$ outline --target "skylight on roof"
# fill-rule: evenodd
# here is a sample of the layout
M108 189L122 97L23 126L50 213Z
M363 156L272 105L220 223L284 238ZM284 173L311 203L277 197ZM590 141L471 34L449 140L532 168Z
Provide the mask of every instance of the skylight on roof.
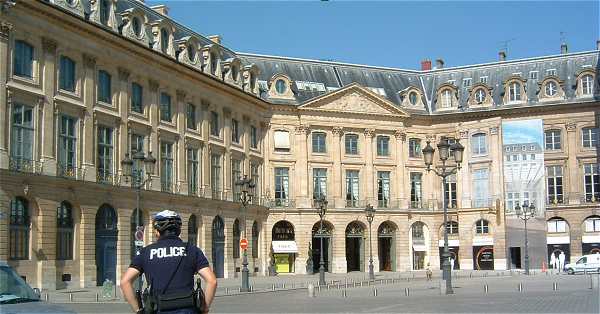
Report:
M325 85L322 83L313 82L307 81L295 81L296 86L298 90L313 91L317 91L322 92L326 91Z

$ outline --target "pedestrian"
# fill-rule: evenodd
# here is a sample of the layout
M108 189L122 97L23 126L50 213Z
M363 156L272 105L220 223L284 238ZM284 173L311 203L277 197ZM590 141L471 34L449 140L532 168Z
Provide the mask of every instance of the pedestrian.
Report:
M432 279L432 271L429 263L427 264L426 273L427 281L433 280Z
M217 285L216 278L203 252L197 247L184 242L180 238L182 221L180 216L173 211L165 210L154 215L152 224L157 241L141 249L123 275L121 281L121 289L126 300L130 305L134 312L139 313L184 314L207 313L214 298ZM149 285L144 293L144 303L140 304L141 297L136 295L133 288L134 281L144 273ZM198 290L194 290L194 276L197 272L206 284L204 294L198 284Z

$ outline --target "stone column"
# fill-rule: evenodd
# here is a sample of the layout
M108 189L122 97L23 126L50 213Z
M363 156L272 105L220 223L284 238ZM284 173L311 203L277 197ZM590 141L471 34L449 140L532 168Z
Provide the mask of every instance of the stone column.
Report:
M96 137L94 133L94 125L92 113L96 102L95 93L96 95L96 57L86 54L83 55L84 65L83 94L83 100L87 113L83 115L82 121L83 123L83 129L81 141L83 144L82 168L85 169L86 179L87 180L95 181L95 175L96 171L94 167L95 162L94 153L94 141Z
M582 172L577 159L578 143L580 142L577 137L577 122L567 122L565 126L567 133L565 147L565 152L568 157L567 164L567 169L563 169L563 173L568 174L566 182L568 190L568 204L580 204L584 196L584 186L579 182L582 182L581 177Z
M331 194L329 198L334 200L334 204L327 205L330 207L333 208L341 208L345 207L344 205L343 190L342 192L343 187L342 180L343 182L343 177L341 165L341 138L343 134L343 129L340 127L333 127L332 132L333 136L332 141L332 148L333 162L331 178L331 183L327 184L331 187ZM344 266L345 264L345 256L344 258ZM335 261L335 254L334 259Z
M179 193L187 195L188 193L186 163L187 159L186 150L187 149L185 141L186 117L186 101L185 103L186 93L182 90L176 90L176 96L177 100L176 121L179 138L177 142L177 155L176 168L177 172L176 181L179 189Z
M364 154L365 158L365 163L364 180L361 189L363 191L365 191L364 199L373 206L377 209L377 199L375 196L375 190L374 186L376 183L374 176L375 176L373 164L373 137L375 133L375 129L365 129L364 132L365 145L365 150ZM363 189L362 187L367 187Z
M295 141L293 148L296 153L296 164L294 168L294 173L293 182L297 183L292 185L294 191L291 195L295 195L297 200L296 205L297 208L312 208L311 199L308 192L309 188L310 176L308 172L308 159L307 136L310 131L308 126L304 125L295 126Z
M391 206L396 206L399 208L408 208L408 203L405 191L410 184L407 184L405 169L406 160L405 159L406 134L404 129L397 129L394 134L396 139L395 146L396 150L395 157L396 171L394 179L392 188L395 192L395 198L397 199L397 203Z
M57 278L56 265L56 233L57 209L58 203L40 198L36 198L35 202L38 207L37 226L35 226L38 231L38 235L35 240L37 240L37 250L31 250L37 261L37 287L52 290L56 289Z
M151 125L151 132L148 139L149 141L146 146L149 152L152 152L153 156L157 159L154 174L151 179L151 190L160 191L161 189L160 175L158 170L160 166L159 138L158 134L159 114L159 105L160 101L159 84L157 80L149 79L149 85L150 89L148 106L149 104L149 118Z
M10 33L14 25L6 21L0 21L0 60L5 61L0 63L0 92L0 117L0 168L7 169L9 164L8 149L9 142L8 137L9 121L11 120L9 116L9 104L7 98L7 93L6 85L8 72L9 58L9 50L8 46Z
M54 97L56 85L55 79L56 67L55 61L56 59L56 50L57 44L55 40L43 37L42 39L43 51L43 70L40 74L40 80L44 89L45 102L43 107L42 122L37 136L41 139L41 129L46 134L55 134L55 127L54 120L55 114ZM46 138L43 141L41 140L39 146L43 163L43 174L54 176L56 173L56 166L57 164L55 146L55 140Z

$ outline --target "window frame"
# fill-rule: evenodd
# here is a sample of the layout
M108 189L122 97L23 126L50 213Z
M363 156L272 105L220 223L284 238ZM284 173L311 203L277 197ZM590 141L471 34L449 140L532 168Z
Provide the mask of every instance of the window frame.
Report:
M549 150L556 151L562 150L562 130L558 129L548 129L544 131L544 142L545 150ZM548 140L550 137L551 141L549 142Z
M596 148L598 145L598 138L600 130L598 128L592 127L585 127L581 129L582 139L582 147L585 148Z
M73 260L74 242L74 229L73 208L71 204L65 201L62 201L57 208L57 220L56 225L57 229L56 244L56 260Z
M485 219L480 219L476 221L475 226L476 234L481 235L486 235L490 233L489 230L489 221Z
M349 133L344 135L345 149L345 154L348 155L358 155L359 153L359 146L358 148L359 142L359 138L358 134L353 133Z
M143 93L143 86L140 84L136 82L132 82L130 86L131 86L131 111L136 113L143 114L144 114L144 106L145 108L143 101L144 98ZM139 110L136 109L139 108Z
M60 90L65 91L72 93L75 93L77 89L77 66L76 61L68 56L64 55L60 55L59 60L59 66L58 85ZM69 76L72 75L72 77Z
M471 152L472 156L484 156L488 154L487 135L488 134L480 132L478 133L472 134L470 138L471 140Z
M8 238L9 241L8 246L8 260L29 260L30 256L31 220L31 214L28 200L22 197L15 197L10 203L9 223L8 227L9 231Z
M162 91L159 96L160 100L159 98L160 103L159 108L160 114L159 114L161 122L165 122L172 123L173 118L172 101L172 96L168 93L166 91Z
M14 45L12 63L12 75L17 77L24 78L29 80L33 80L35 72L34 70L35 64L35 47L31 44L24 40L18 39L14 41ZM30 56L25 55L25 51L19 52L17 47L21 47L26 48L30 50ZM25 58L28 57L30 58L27 60L23 60L19 61L18 58Z
M100 69L97 76L98 81L97 84L97 101L101 103L106 103L104 104L112 105L112 77L110 73L106 70Z
M113 177L114 157L114 128L102 125L98 125L97 130L97 148L96 152L97 158L97 178L98 182L103 183L107 183L111 182Z
M327 139L327 135L325 132L319 131L315 131L311 133L312 151L314 153L320 154L324 154L327 153L327 145L326 141Z
M390 155L389 142L390 144L390 137L388 136L382 135L378 135L376 138L377 152L377 156L382 157L389 157Z
M421 139L419 138L409 138L408 144L409 146L408 152L409 158L421 158L422 156Z
M168 141L160 141L160 171L161 187L161 191L166 192L172 193L174 184L174 170L175 164L174 149L175 143Z

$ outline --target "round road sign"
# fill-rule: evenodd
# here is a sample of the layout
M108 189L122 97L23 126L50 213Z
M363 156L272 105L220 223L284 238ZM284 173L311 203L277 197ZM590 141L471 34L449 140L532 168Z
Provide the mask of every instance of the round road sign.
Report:
M135 240L142 241L143 241L144 234L142 230L139 230L135 232Z
M244 250L246 250L248 246L248 242L247 239L243 238L245 239L241 239L240 242L240 247Z

